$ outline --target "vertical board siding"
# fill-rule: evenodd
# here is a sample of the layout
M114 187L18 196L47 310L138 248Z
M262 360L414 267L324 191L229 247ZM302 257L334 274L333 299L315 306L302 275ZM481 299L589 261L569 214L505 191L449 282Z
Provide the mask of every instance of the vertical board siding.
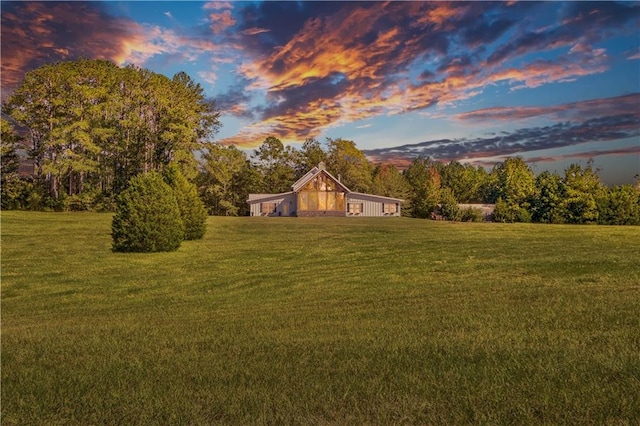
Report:
M347 204L352 203L362 203L362 212L359 216L368 217L400 216L401 210L400 203L393 200L386 201L391 204L397 204L397 213L385 216L383 208L384 202L380 201L379 197L371 196L364 194L354 194L352 193L347 195Z
M268 216L293 216L296 212L296 194L283 194L285 195L265 198L260 200L252 200L250 203L250 216L261 216L261 207L262 203L276 203L276 212Z

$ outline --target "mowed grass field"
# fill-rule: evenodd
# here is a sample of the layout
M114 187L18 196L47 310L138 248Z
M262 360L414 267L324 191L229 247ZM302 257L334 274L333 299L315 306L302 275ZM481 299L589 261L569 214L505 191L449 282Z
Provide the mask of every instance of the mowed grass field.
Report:
M409 219L341 218L210 218L204 240L184 243L176 253L116 254L111 251L110 214L2 212L2 248L1 407L2 425L341 424L634 424L640 423L640 227L621 227L451 223Z

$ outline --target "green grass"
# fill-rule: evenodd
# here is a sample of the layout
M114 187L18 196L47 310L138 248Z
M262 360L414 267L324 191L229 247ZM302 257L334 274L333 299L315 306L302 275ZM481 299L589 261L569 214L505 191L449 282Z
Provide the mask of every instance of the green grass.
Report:
M2 212L2 224L2 407L2 425L186 424L638 424L640 420L640 227L618 227L449 223L404 219L210 218L204 240L184 243L176 253L120 254L111 253L110 215Z

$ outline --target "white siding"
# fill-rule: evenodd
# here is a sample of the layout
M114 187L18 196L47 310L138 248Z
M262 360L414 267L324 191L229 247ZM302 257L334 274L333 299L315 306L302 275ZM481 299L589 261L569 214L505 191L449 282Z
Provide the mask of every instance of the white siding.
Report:
M284 194L271 194L273 195L265 194L263 198L258 195L254 199L250 199L249 203L250 205L250 216L262 216L262 208L261 210L262 203L276 203L276 212L268 216L293 216L296 211L296 200L297 202L296 194L288 193Z
M347 196L347 212L349 203L359 203L362 205L361 214L356 216L374 217L393 216L401 216L401 200L391 198L359 193L349 193ZM384 214L384 204L388 204L387 203L396 205L396 213L392 214ZM351 217L355 215L347 213L347 216Z

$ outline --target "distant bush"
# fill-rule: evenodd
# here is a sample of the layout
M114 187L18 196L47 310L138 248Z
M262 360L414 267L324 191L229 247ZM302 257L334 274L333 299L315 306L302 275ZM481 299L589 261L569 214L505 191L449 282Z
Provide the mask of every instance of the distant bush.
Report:
M453 193L453 191L449 188L445 188L441 190L440 197L440 210L442 215L445 219L453 221L460 220L461 211Z
M146 252L173 251L178 249L184 237L184 227L174 192L159 173L153 172L136 176L130 182L130 186L119 195L116 202L116 210L112 223L113 250L119 252Z
M525 206L522 206L514 202L508 202L504 201L500 198L497 199L493 215L493 220L496 222L531 222L531 214Z
M194 183L189 182L176 165L172 165L164 172L164 179L172 188L178 204L185 232L184 239L189 240L201 239L204 235L206 228L206 220L208 215L204 203L199 197L197 188Z
M459 216L461 221L466 222L482 222L484 219L484 214L481 208L473 207L467 207L460 210Z

